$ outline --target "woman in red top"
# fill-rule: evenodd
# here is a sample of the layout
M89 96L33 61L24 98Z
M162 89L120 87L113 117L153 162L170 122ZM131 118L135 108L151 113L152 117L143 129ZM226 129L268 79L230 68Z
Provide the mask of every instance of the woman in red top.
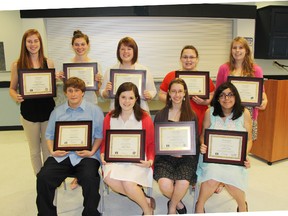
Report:
M127 196L141 207L144 215L152 215L155 207L155 200L151 197L146 197L141 187L152 187L153 177L153 173L152 166L154 162L154 127L153 122L148 113L140 108L140 96L136 85L130 82L125 82L119 86L115 98L115 109L108 113L104 119L103 134L103 140L101 144L101 158L103 165L104 181L113 191ZM145 160L142 160L138 163L134 163L118 162L108 163L104 160L106 133L107 129L141 129L145 130Z
M205 113L212 99L214 93L215 87L211 79L210 80L210 85L209 83L210 91L209 99L201 99L200 97L194 96L190 98L190 104L192 108L192 109L196 114L198 118L198 125L199 133L203 132L202 131L202 125ZM199 61L199 56L198 51L195 47L191 45L186 45L182 50L180 56L180 60L182 68L177 71L198 71L197 70L197 65ZM159 100L163 102L164 103L166 103L166 99L168 90L169 83L175 78L175 73L176 71L171 71L166 75L161 84L159 94Z

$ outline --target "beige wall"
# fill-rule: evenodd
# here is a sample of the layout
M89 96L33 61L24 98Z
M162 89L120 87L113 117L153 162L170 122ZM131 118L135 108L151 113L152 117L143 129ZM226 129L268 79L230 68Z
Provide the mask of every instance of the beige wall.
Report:
M21 39L23 34L27 29L31 28L35 28L39 31L43 38L45 54L47 55L47 46L45 20L43 19L20 19L20 12L17 10L13 11L0 11L0 24L1 28L0 35L0 41L4 42L5 55L6 65L6 70L10 72L10 67L12 62L17 59L19 54L20 48ZM235 19L234 25L234 36L240 35L238 36L254 37L254 31L255 21L251 22L251 20ZM263 69L266 75L272 74L287 75L287 71L285 71L274 66L273 65L273 60L256 59L256 61ZM247 3L245 4L255 4L258 8L263 7L269 5L288 5L288 1L265 1L267 2ZM278 60L283 64L288 65L288 60Z
M10 71L10 67L13 61L15 61L18 57L19 53L22 34L22 27L21 22L20 15L19 11L0 11L0 24L1 28L0 35L0 41L3 41L4 43L5 58L6 68L7 71Z

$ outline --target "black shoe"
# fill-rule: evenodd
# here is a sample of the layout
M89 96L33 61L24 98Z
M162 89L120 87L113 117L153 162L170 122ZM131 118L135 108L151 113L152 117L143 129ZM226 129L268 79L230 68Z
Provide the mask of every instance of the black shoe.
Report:
M180 201L183 205L184 207L182 209L178 209L176 208L177 213L180 214L187 214L187 210L186 207L182 201Z

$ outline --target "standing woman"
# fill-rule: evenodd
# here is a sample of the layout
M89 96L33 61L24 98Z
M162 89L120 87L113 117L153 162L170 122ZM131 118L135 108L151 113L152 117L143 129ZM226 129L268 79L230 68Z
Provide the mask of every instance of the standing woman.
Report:
M110 80L110 69L141 70L146 70L146 88L144 91L144 98L141 98L141 108L149 112L149 107L147 101L152 100L155 96L157 92L153 78L152 74L150 72L146 67L142 65L137 63L138 57L138 48L137 44L133 38L129 37L124 37L119 41L117 49L117 55L118 63L113 66L113 67L106 71L105 76L104 74L103 84L100 90L100 93L103 98L109 98L109 93L112 89L113 84ZM110 100L110 110L114 110L114 100Z
M17 92L18 84L18 69L41 69L54 68L54 63L49 59L44 56L43 45L42 39L40 33L35 29L29 29L24 34L22 38L21 49L19 59L12 64L11 69L11 77L9 93L13 100L20 104L20 111L21 115L20 119L29 145L31 161L35 176L39 172L43 164L49 155L45 137L45 132L50 114L55 107L55 103L52 97L50 98L25 99Z
M73 32L72 42L71 40L71 42L72 48L74 52L74 57L70 59L66 62L64 63L84 63L97 62L97 70L98 72L94 78L98 83L98 90L96 91L86 91L84 97L86 100L94 104L98 104L99 88L100 90L101 85L102 75L101 66L95 59L91 59L88 55L90 48L90 41L88 35L84 34L81 30L77 30ZM58 93L56 100L56 104L59 105L67 101L64 97L63 91L62 90L56 93ZM64 76L64 74L62 71L61 75ZM61 89L63 84L61 81ZM62 95L58 94L63 94L63 97Z
M190 184L195 184L197 179L196 173L199 150L199 139L197 127L197 116L192 110L189 101L189 97L186 84L181 78L176 78L169 83L166 102L166 106L155 115L154 123L161 122L171 122L192 121L196 121L196 149L197 154L184 156L156 155L154 169L154 178L158 183L160 190L164 196L166 196L169 200L167 204L167 208L168 214L186 214L187 210L183 202L181 201L184 197L188 189Z
M207 111L208 106L210 103L214 93L215 87L211 79L209 81L210 92L209 99L201 99L200 97L194 96L193 97L189 99L192 109L196 114L198 118L198 123L199 135L202 131L202 124L204 117L206 109ZM199 56L198 51L194 46L190 45L186 45L181 51L180 57L181 67L178 71L197 71L197 65L199 61ZM165 77L162 82L160 86L159 96L159 100L165 103L166 103L166 95L167 97L169 83L175 78L175 75L176 71L170 71Z
M216 88L226 81L228 76L233 76L254 77L258 77L263 78L263 73L261 68L253 62L251 51L248 44L246 39L242 37L235 37L231 43L229 61L222 65L220 67L218 71L216 82ZM258 109L263 110L267 107L268 100L265 92L263 90L263 97L262 104L258 107L247 107L251 114L252 120L252 137L253 141L257 139L257 125Z
M154 126L150 115L140 107L140 97L137 86L130 82L125 82L119 86L115 96L115 109L108 113L104 120L103 133L103 140L101 144L101 158L103 166L104 178L104 182L115 192L125 195L138 204L141 208L143 212L143 215L152 215L155 208L155 200L151 197L146 196L141 187L152 187L153 177L152 167L154 160ZM141 129L145 130L145 160L142 160L138 163L107 163L104 159L105 149L106 131L109 129Z

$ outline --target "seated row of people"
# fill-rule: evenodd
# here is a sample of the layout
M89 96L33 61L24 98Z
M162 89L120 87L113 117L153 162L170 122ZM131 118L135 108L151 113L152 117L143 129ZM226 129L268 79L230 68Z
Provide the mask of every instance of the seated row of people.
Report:
M53 203L56 188L60 186L63 181L72 174L76 177L83 190L84 204L83 215L99 215L98 204L100 200L99 189L100 177L98 171L101 163L103 172L103 180L112 190L126 196L139 205L145 215L153 215L156 204L155 199L145 194L142 187L152 187L153 178L157 181L161 192L168 198L167 209L167 214L187 214L187 209L182 201L190 184L195 184L198 180L201 184L200 192L196 208L197 213L203 212L205 202L220 184L224 184L227 190L238 203L238 211L246 211L245 192L247 181L246 168L250 166L248 157L245 161L245 167L232 165L210 164L202 162L202 155L199 159L199 152L206 154L206 147L202 137L206 128L247 131L249 135L247 153L250 149L252 144L250 112L241 105L239 93L232 83L223 83L216 91L211 104L205 115L203 131L199 143L199 134L196 128L194 136L196 140L196 155L180 155L173 156L155 155L154 126L152 119L148 113L140 107L140 96L137 86L129 81L120 85L115 96L115 108L104 117L103 113L99 107L83 99L85 92L85 82L78 78L72 76L64 85L64 91L67 97L68 101L53 110L49 119L46 136L49 151L51 155L45 162L37 176L37 204L39 215L57 215L57 210ZM126 129L140 129L145 131L145 158L138 163L120 162L105 162L106 135L108 130L124 130ZM185 81L177 77L169 83L165 107L156 114L154 122L175 122L192 121L197 122L197 117L190 105L188 91ZM92 140L92 150L70 151L54 150L53 145L55 137L55 125L57 121L82 121L87 120L93 121ZM227 168L231 171L226 172Z

